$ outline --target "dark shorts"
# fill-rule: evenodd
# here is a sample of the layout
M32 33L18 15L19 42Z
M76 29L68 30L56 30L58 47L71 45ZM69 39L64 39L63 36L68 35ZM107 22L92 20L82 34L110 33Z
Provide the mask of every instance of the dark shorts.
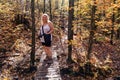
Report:
M49 42L45 43L47 42L42 42L42 45L47 47L51 47L51 41Z

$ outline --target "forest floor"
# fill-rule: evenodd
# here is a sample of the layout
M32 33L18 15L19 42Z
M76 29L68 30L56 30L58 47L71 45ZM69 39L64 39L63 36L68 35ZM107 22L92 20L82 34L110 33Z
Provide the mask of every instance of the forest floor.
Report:
M21 79L28 80L32 80L36 71L36 69L32 72L31 73L29 66L30 68L30 46L26 44L24 40L20 40L17 42L21 42L21 47L19 44L19 48L17 45L17 48L21 49L21 51L14 49L12 51L6 52L6 55L5 55L1 53L0 58L0 80L7 80L18 79L23 80ZM112 78L120 76L120 41L118 40L117 42L117 39L114 45L109 45L111 44L107 42L103 43L102 42L100 43L94 44L93 47L92 56L93 54L93 61L92 59L93 64L97 63L101 63L102 67L103 66L107 65L112 68L112 74L108 76L105 78L103 79L110 80L115 80ZM60 66L60 69L66 68L66 66L70 66L66 63L67 55L67 43L65 41L67 40L66 36L63 36L63 39L60 39L56 42L55 43L53 42L54 49L57 52ZM38 65L40 60L41 53L43 52L42 47L39 42L39 40L37 40L36 45L36 65ZM88 78L84 78L83 76L77 76L77 77L73 75L67 74L63 75L61 75L63 79L64 80L88 80ZM77 51L83 53L87 51L87 43L83 41L80 48L76 48ZM89 80L100 80L96 78L98 77L94 78L89 78ZM75 66L74 63L73 65ZM75 53L74 51L73 53Z
M119 80L120 78L120 40L116 40L112 46L109 42L100 42L93 44L92 52L91 57L91 63L97 66L100 66L103 70L103 68L106 69L107 67L111 68L112 71L110 75L109 75L108 74L103 72L101 76L97 76L99 75L98 73L96 77L95 75L91 77L88 76L89 77L87 77L72 75L68 73L63 75L62 76L63 80ZM79 51L76 51L80 53L77 53L82 55L80 56L84 55L83 56L85 55L83 54L87 52L88 45L85 40L85 43L83 39L83 42L81 42L81 47L77 47L77 50ZM61 63L61 67L64 68L66 68L66 64L68 67L68 65L69 64L65 63L66 57L62 56L61 58L64 58L59 62ZM80 61L83 63L85 63L85 59L84 61L85 57L78 57L76 58L79 58L84 59ZM64 49L67 49L67 46L64 46ZM74 50L73 54L75 54L76 53L74 49L73 52ZM73 66L76 66L76 64L73 64ZM108 75L108 76L103 76L106 75ZM83 60L84 62L82 62ZM86 76L88 75L84 75ZM59 53L60 55L60 52Z

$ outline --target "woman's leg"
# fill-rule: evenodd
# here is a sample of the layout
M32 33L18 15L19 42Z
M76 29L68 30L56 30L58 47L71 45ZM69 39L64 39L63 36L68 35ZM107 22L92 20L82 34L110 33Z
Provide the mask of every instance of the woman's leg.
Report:
M51 47L46 47L47 53L47 55L51 58L52 58L52 54Z
M49 58L52 58L52 54L51 47L49 47L43 46L44 50L46 54Z

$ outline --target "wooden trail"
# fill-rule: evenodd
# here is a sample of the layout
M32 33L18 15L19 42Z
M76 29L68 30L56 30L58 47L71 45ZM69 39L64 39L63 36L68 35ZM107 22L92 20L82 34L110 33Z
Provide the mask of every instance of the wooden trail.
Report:
M52 56L53 62L50 64L46 63L44 60L46 56L47 55L43 52L41 56L40 63L38 67L38 69L35 75L35 80L62 80L60 74L59 63L57 59L57 53L55 52L54 51Z

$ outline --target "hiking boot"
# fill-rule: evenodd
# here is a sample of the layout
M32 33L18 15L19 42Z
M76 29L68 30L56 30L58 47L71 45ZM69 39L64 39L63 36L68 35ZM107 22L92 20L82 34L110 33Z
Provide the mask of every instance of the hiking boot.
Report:
M48 61L52 60L52 57L46 56L46 59L45 57L44 61Z
M53 62L52 58L48 60L47 63L48 64L52 64Z
M49 64L53 63L53 61L52 57L46 56L46 57L45 61Z

